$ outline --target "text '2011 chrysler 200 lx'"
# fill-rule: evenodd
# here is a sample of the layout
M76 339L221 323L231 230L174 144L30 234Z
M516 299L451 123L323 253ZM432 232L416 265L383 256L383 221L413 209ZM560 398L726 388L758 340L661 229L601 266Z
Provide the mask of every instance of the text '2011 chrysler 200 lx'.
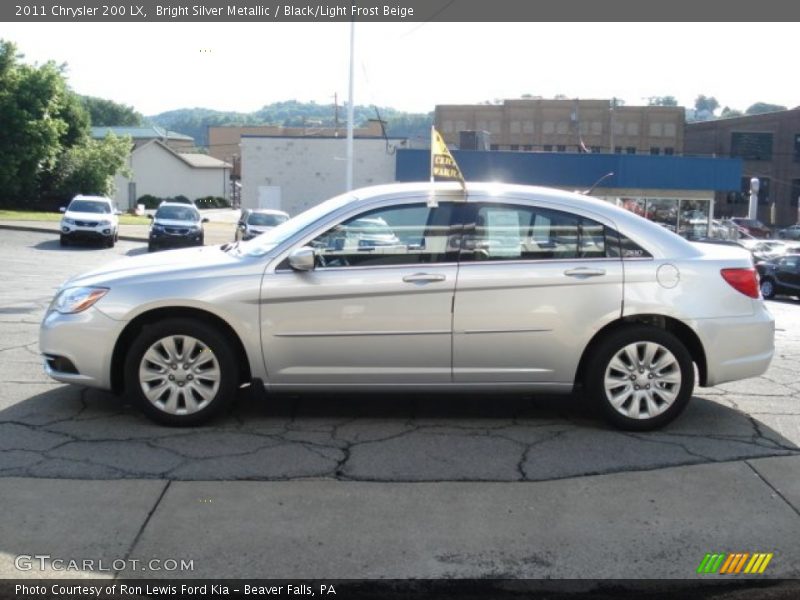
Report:
M554 393L581 388L616 426L635 430L659 427L676 417L690 400L697 374L702 387L755 376L766 371L774 350L774 322L760 296L756 272L746 251L724 246L694 244L641 217L594 198L545 188L469 183L466 195L457 185L419 183L372 187L340 195L307 211L249 242L129 258L67 281L57 293L41 325L40 344L48 375L60 381L126 392L151 418L166 424L197 424L216 414L231 401L238 386L255 380L270 390L518 390ZM352 244L362 223L380 221L393 236L390 244Z

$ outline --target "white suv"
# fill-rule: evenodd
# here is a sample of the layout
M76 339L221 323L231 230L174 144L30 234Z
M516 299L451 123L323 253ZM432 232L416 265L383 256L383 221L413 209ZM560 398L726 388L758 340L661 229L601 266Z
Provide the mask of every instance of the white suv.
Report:
M120 212L116 210L111 200L108 197L77 195L66 208L62 207L61 212L65 213L61 220L60 231L60 243L63 247L75 239L100 241L106 247L113 247L118 238L119 221L118 216Z

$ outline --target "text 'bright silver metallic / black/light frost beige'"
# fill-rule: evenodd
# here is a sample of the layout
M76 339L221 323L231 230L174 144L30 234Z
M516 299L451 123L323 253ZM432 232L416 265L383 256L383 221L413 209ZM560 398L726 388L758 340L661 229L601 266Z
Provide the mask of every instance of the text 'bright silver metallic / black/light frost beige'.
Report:
M469 184L466 196L457 185L418 183L365 188L333 198L249 241L128 258L68 281L60 288L41 325L40 343L47 373L55 380L126 392L151 418L166 424L197 424L220 412L233 398L238 386L254 381L272 391L307 390L476 390L569 393L577 389L597 403L611 423L627 429L649 429L669 423L687 405L697 381L702 387L760 375L768 368L774 348L774 322L760 296L757 276L747 251L727 246L691 243L661 227L602 200L552 189L492 184Z

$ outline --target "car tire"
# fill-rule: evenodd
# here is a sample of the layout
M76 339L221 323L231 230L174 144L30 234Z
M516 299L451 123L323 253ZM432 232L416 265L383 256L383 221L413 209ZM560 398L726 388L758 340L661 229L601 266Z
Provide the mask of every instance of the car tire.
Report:
M108 248L113 248L115 245L115 240L113 235L112 234L105 242L105 246Z
M690 399L694 388L694 368L690 354L681 341L668 331L645 325L637 325L615 330L607 335L593 350L584 381L585 392L589 399L600 407L606 420L616 427L627 430L642 431L659 428L673 420L683 411Z
M175 318L145 326L129 348L124 365L125 389L132 402L140 407L147 417L159 423L172 426L193 426L208 421L226 408L234 398L238 387L238 380L235 356L228 342L217 328L194 319Z
M765 299L771 299L775 297L775 283L770 279L768 278L761 281L759 285L762 297Z

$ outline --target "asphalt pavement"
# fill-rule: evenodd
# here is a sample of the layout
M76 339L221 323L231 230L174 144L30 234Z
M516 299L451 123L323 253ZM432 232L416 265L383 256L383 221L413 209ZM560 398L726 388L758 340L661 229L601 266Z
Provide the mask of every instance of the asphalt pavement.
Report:
M536 396L302 395L267 397L244 388L230 413L203 428L174 430L152 424L122 398L103 392L55 383L43 375L37 345L38 325L56 287L67 277L115 258L147 251L142 241L122 241L113 249L71 246L62 250L52 232L1 230L0 241L4 280L0 297L0 578L65 576L54 568L20 570L19 555L49 554L52 558L124 561L109 571L82 570L69 576L104 577L260 577L369 578L414 577L691 578L708 552L767 552L775 554L763 576L800 578L800 384L795 373L800 351L800 303L785 298L767 303L777 320L777 357L764 377L698 390L683 416L662 431L633 434L610 429L577 398ZM153 559L191 561L192 569L163 571L141 570L140 564Z

